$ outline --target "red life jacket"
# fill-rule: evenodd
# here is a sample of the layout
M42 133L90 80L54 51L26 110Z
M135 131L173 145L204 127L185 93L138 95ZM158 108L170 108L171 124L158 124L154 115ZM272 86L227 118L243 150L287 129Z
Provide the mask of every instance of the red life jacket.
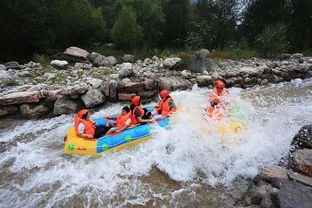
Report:
M77 114L74 119L74 124L76 135L79 136L78 131L78 127L80 123L83 123L85 125L84 134L88 134L93 136L95 132L96 126L95 126L93 121L91 119L87 120L81 119Z
M161 99L160 102L159 107L154 109L156 110L155 111L161 110L161 115L164 116L168 116L168 115L171 111L175 111L175 108L170 107L170 101L172 101L174 100L170 97L165 100Z
M132 113L126 113L128 114L124 115L121 114L117 116L116 124L119 129L121 129L125 127L126 125L127 127L126 121L130 118L130 114Z
M219 92L216 87L214 87L210 97L210 102L217 103L222 103L222 97L227 95L227 92L225 88L224 88L222 92Z
M223 115L221 111L220 112L221 107L218 106L215 108L211 106L210 105L207 109L207 115L211 118L213 118L217 120L221 120L223 117Z
M137 124L138 122L137 118L136 117L134 111L135 113L136 109L139 109L140 110L140 114L141 116L139 117L143 117L144 113L144 109L142 107L138 106L136 106L133 110L132 112L131 110L131 115L130 116L132 125L133 124Z

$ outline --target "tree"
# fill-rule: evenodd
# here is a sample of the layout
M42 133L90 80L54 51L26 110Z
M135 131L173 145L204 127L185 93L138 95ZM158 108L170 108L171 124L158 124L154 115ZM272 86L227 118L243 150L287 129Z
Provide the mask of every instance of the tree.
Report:
M143 30L142 28L137 22L135 13L129 7L125 6L124 6L120 12L120 13L116 22L112 30L112 37L115 43L118 47L127 49L138 48L143 45Z
M190 19L189 17L189 13L190 5L189 0L163 0L162 5L163 11L165 15L165 31L163 40L163 44L167 46L167 45L172 46L179 47L183 46L185 40L187 36L187 33Z

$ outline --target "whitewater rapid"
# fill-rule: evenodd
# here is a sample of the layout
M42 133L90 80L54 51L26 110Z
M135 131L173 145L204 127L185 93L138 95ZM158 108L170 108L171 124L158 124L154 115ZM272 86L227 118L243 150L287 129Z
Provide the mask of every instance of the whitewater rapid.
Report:
M241 113L245 115L246 127L238 134L230 134L225 136L215 132L208 132L203 123L202 119L203 109L206 107L211 90L206 88L202 89L194 86L192 90L172 93L173 98L181 110L177 116L171 130L157 128L152 139L121 151L105 154L100 157L78 156L65 155L63 149L63 141L67 128L73 125L73 115L65 115L48 119L28 121L22 121L15 126L0 130L0 207L128 207L140 205L163 207L182 207L191 204L204 205L199 202L208 190L210 194L216 193L209 203L216 205L228 195L221 195L229 189L232 195L239 186L235 185L237 180L243 181L256 175L261 167L272 164L276 164L287 155L292 138L303 125L312 124L312 79L307 80L295 80L290 83L283 83L246 89L230 88L229 102L233 105L239 106ZM95 118L119 112L123 105L118 103L94 112L91 117Z

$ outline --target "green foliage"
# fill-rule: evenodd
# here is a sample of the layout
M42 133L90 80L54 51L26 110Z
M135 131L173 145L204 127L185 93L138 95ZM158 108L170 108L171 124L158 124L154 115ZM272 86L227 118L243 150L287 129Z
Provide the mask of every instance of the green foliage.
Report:
M305 56L309 56L312 57L312 49L308 50L303 51L303 55Z
M33 59L36 63L40 63L41 66L44 67L48 66L51 61L50 58L44 55L41 55L36 53L33 55Z
M287 27L283 24L277 24L275 25L269 25L269 26L265 28L265 30L256 37L256 46L260 54L261 55L265 57L272 57L280 53L282 53L286 51L288 46L287 44L286 35Z
M188 35L186 39L186 47L191 48L197 49L202 48L209 48L213 45L213 41L214 41L216 37L212 30L211 26L205 21L202 21L198 22L194 21L191 23L192 27L192 28L190 32L188 32Z
M11 79L5 82L5 86L18 86L19 84L19 82L15 79Z
M143 44L143 30L141 26L139 26L137 22L135 13L129 8L125 6L124 6L120 12L120 13L116 22L112 30L112 37L116 45L120 48L127 48L125 49L134 48L138 48L142 46Z

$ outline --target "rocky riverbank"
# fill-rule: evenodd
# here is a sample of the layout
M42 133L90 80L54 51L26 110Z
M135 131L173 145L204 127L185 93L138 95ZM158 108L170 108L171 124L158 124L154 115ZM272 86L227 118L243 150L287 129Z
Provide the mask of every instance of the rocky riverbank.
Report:
M312 125L309 125L302 127L293 140L288 158L286 164L278 166L272 166L264 168L254 179L252 184L242 199L236 203L237 207L246 207L277 208L308 208L312 207Z
M157 95L159 90L166 89L171 91L189 89L194 85L211 87L215 79L224 79L228 87L240 87L244 88L272 83L277 83L299 78L303 79L312 77L312 57L305 57L299 53L291 55L283 54L275 60L260 59L256 58L238 61L226 60L215 60L209 57L209 50L203 49L195 53L192 57L192 61L189 70L181 70L182 59L178 57L159 58L155 57L137 61L133 55L125 55L120 62L113 56L106 57L94 52L90 53L80 48L70 47L62 53L53 56L54 60L47 66L42 66L38 63L31 62L22 65L16 62L9 62L0 64L0 118L17 115L27 118L38 118L75 112L82 108L91 108L103 105L108 102L129 101L134 94L140 95L145 102L151 102Z

